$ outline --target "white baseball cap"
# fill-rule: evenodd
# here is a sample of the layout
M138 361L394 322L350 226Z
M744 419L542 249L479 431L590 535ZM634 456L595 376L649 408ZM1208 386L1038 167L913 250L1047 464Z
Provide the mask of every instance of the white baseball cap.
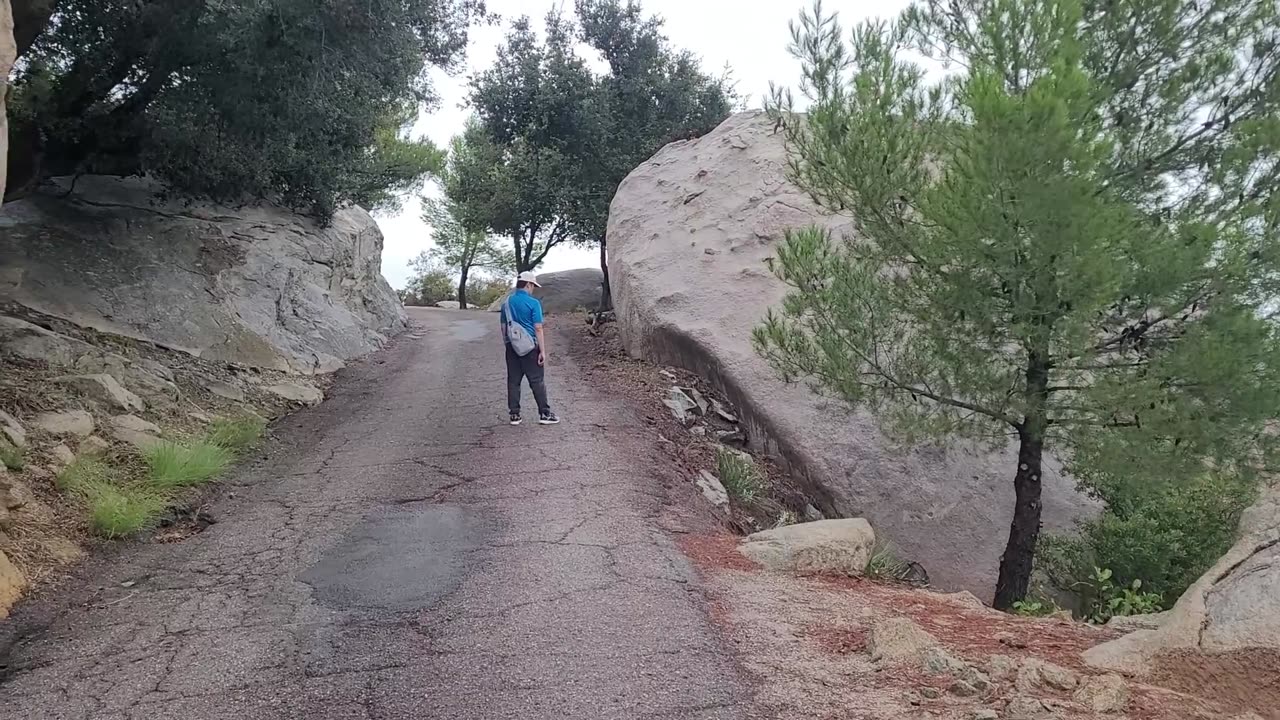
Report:
M518 281L529 283L536 287L542 287L538 281L535 273L531 271L523 271L518 277Z

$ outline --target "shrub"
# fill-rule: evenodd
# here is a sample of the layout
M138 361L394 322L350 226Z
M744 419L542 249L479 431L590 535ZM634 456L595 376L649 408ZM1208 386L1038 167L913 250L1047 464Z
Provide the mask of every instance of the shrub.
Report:
M886 542L877 541L863 571L866 577L874 579L900 581L906 578L910 570L910 565L901 559L892 545Z
M239 418L220 418L213 421L210 426L206 436L207 442L226 449L236 453L242 452L255 446L266 430L266 420L256 415L247 415Z
M753 499L760 491L763 485L763 480L751 457L745 454L720 447L717 452L717 467L719 479L731 498L742 501Z
M20 471L24 469L25 463L22 450L3 442L0 442L0 464L9 470Z
M144 453L150 472L150 485L162 490L168 490L199 485L211 479L225 470L233 460L233 453L225 447L208 442L196 442L188 444L165 442L151 448Z
M468 281L467 296L469 305L477 308L484 309L505 295L511 288L511 282L504 278L473 279Z
M1142 580L1135 579L1126 587L1117 586L1112 582L1113 574L1110 569L1094 568L1092 580L1087 583L1089 590L1088 618L1090 622L1101 624L1113 617L1154 613L1163 610L1160 594L1142 591Z
M1171 484L1153 488L1146 486L1122 486L1110 489L1105 498L1108 507L1099 517L1081 523L1079 537L1046 536L1037 551L1037 565L1058 588L1084 592L1087 604L1093 600L1090 588L1098 584L1095 568L1110 569L1112 583L1124 589L1138 580L1145 594L1154 594L1168 607L1233 544L1241 513L1255 498L1254 486L1247 481L1209 475L1181 484Z

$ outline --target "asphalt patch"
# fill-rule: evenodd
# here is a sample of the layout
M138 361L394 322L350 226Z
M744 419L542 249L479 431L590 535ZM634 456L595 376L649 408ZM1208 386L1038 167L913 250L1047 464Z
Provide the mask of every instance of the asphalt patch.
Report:
M466 554L478 547L484 533L482 525L462 507L439 504L384 510L368 517L315 564L300 575L300 579L312 587L315 600L327 606L337 608L375 608L401 612L428 608L455 589L463 578Z

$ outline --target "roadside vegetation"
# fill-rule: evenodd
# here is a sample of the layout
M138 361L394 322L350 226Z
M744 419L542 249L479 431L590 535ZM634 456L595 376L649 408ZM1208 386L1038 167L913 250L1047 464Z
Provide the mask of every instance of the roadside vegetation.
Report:
M87 508L91 528L97 535L110 539L125 537L154 527L183 492L214 481L229 468L237 456L255 446L265 429L265 421L258 417L214 420L204 436L194 439L165 441L143 452L141 464L133 458L113 455L101 457L78 457L57 475L56 484L60 490L78 499Z
M1018 452L1007 468L1016 500L995 591L995 607L1033 612L1028 594L1035 565L1083 596L1094 620L1167 606L1231 544L1239 516L1280 449L1280 438L1268 431L1280 415L1280 331L1273 301L1280 292L1280 210L1273 191L1280 183L1280 6L1251 0L1086 2L1075 0L917 0L895 21L863 21L850 36L819 2L793 26L793 52L803 64L803 104L779 88L768 105L791 150L790 177L822 207L850 216L856 242L812 226L792 229L778 248L772 269L791 291L755 332L755 346L784 379L804 381L880 416L889 432L907 441L972 440ZM1080 487L1105 503L1105 511L1071 538L1040 538L1045 457L1061 459ZM927 72L915 59L921 54L951 70L945 81Z

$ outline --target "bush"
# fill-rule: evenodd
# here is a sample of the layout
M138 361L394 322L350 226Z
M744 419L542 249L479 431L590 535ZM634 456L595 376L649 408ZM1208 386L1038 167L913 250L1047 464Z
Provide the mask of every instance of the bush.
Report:
M409 282L404 292L403 300L407 306L432 306L441 301L456 299L457 285L455 279L448 271L441 269L428 269L414 276Z
M893 546L886 542L877 541L863 571L864 576L874 579L898 581L904 580L910 572L910 565L899 557Z
M1206 475L1185 484L1154 488L1121 486L1108 493L1106 510L1098 517L1081 523L1079 537L1046 536L1037 551L1037 566L1047 574L1054 585L1065 590L1081 591L1087 604L1096 603L1098 579L1095 567L1110 570L1108 581L1118 588L1132 588L1136 580L1144 595L1153 594L1168 607L1233 545L1241 513L1255 498L1254 484L1242 480Z
M740 501L751 500L759 493L763 485L763 480L751 457L743 453L721 448L717 452L717 463L718 477L730 497Z
M474 307L485 309L507 293L511 288L510 282L504 279L496 278L488 278L477 280L469 280L467 291L468 304Z
M22 450L0 440L0 465L10 470L17 471L23 470L25 466L25 462Z
M199 485L211 479L225 470L234 458L233 453L225 447L208 442L196 442L188 444L166 442L155 446L145 452L145 458L150 469L150 484L155 488L166 491Z
M255 446L266 430L266 420L256 415L247 415L240 418L218 418L212 422L206 436L208 442L236 453L242 452Z

